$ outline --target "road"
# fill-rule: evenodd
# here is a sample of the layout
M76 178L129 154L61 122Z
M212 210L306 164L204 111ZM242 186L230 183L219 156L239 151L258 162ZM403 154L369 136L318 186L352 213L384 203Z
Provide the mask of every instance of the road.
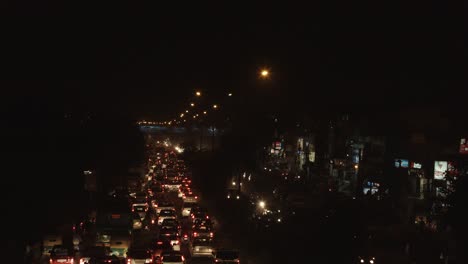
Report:
M200 195L198 203L208 209L208 213L214 224L213 248L233 248L240 252L240 263L256 264L279 263L359 263L358 257L365 245L362 235L368 226L369 213L365 204L360 201L342 197L332 193L317 193L313 188L305 189L308 199L306 203L298 205L266 194L261 198L253 198L244 194L238 199L227 199L224 186L214 186L206 183L207 179L214 179L215 175L208 175L201 168L189 168L186 161L184 171L193 173L193 181L190 185L191 189ZM400 237L386 234L384 241L373 240L372 253L380 263L409 263L404 253L404 243ZM159 228L155 226L147 230L132 230L132 248L150 248L159 235ZM183 200L177 196L177 192L166 191L157 195L159 201L167 201L174 204L179 220L184 228L183 233L190 233L192 223L190 219L181 217ZM138 190L146 193L151 184L160 183L165 184L166 180L156 180L156 170L151 166L159 159L159 165L182 159L174 155L173 159L148 157L147 175L154 175L151 179L145 178ZM212 258L193 258L190 253L189 244L182 244L180 251L184 256L188 263L214 263ZM263 214L267 211L278 211L271 223L266 224L251 217L260 210ZM69 224L61 228L65 244L71 244L71 230ZM95 234L91 231L84 239L84 244L95 244ZM267 202L259 209L259 199L263 199ZM169 169L158 170L167 177ZM149 146L160 150L161 146L155 143ZM43 256L42 263L49 263L49 259ZM168 152L173 152L171 147L163 146ZM79 264L79 252L74 263ZM156 152L149 149L148 154Z

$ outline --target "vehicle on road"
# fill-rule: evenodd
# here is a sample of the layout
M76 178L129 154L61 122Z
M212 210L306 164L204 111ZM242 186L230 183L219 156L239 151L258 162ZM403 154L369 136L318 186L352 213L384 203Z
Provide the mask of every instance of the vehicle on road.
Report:
M63 236L59 235L54 234L54 235L51 234L49 235L44 236L42 244L43 250L43 255L49 255L54 246L63 244L62 237Z
M91 246L86 248L80 252L79 264L89 264L91 258L103 258L111 255L111 252L110 247L100 246Z
M160 211L158 219L158 225L161 225L165 218L166 219L177 219L177 216L175 210L167 209L165 209Z
M109 248L110 246L111 255L113 255L122 258L126 256L128 250L131 245L131 235L127 232L116 232L112 234L111 233L110 244Z
M126 264L140 264L153 263L153 257L150 250L148 249L138 249L130 248L127 254L126 260Z
M196 237L192 242L190 246L190 250L191 256L207 255L211 256L214 250L212 240L211 238L201 237Z
M73 249L62 245L55 245L50 252L50 264L74 264L74 253Z
M191 213L192 208L196 207L199 205L195 202L185 201L182 207L182 217L189 217Z
M142 220L146 217L146 214L148 210L149 209L147 204L143 205L133 205L132 208L132 212L133 212L137 213L140 217L141 221Z
M213 238L214 236L214 232L210 227L206 226L196 226L192 231L192 240L196 238Z
M226 198L229 199L235 200L239 200L241 198L241 194L239 190L235 189L229 189L227 192Z
M236 263L236 264L240 263L239 253L237 250L227 249L216 249L213 254L216 263L228 264L232 264Z
M173 251L173 247L170 242L169 240L159 239L155 241L152 241L151 244L150 249L152 250L153 258L156 263L159 263L161 258L162 253L165 252Z
M158 207L156 209L157 214L160 215L160 212L163 210L174 210L175 212L175 205L171 202L165 201L161 201L158 205Z
M174 252L164 252L162 255L161 260L161 264L186 264L184 256L180 253Z

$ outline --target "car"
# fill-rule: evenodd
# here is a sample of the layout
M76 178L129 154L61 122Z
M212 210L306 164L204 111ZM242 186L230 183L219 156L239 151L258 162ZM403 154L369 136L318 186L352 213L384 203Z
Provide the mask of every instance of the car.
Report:
M180 253L176 252L163 252L162 256L161 257L161 264L186 264L184 256Z
M49 255L54 246L58 245L62 245L62 236L60 235L54 234L50 234L43 237L43 254L45 255Z
M167 180L163 185L164 190L170 192L178 192L180 187L182 186L181 182L176 179L172 180Z
M216 263L231 264L232 262L232 264L236 263L236 264L240 263L239 253L237 250L227 249L216 249L213 254Z
M50 252L50 264L74 264L74 253L73 249L62 245L55 245Z
M166 219L177 219L177 216L175 210L169 209L165 209L160 211L158 219L158 225L161 225L165 218Z
M176 228L176 229L180 236L181 230L181 225L178 220L170 218L165 218L167 219L164 219L161 225L161 229L168 227L171 227Z
M138 214L142 220L146 217L146 214L148 210L149 209L147 205L133 205L132 208L132 212L134 212Z
M199 237L212 238L214 237L214 232L211 227L205 226L196 226L196 227L192 229L192 239Z
M198 202L199 196L192 191L192 192L184 194L182 197L183 201L186 202L192 202L194 203Z
M241 198L241 194L240 194L239 190L235 189L229 189L227 193L226 198L229 199L239 200Z
M174 235L179 235L179 229L175 226L163 226L160 228L159 235L161 237L162 237Z
M86 248L80 253L80 255L79 264L89 264L91 258L103 258L111 255L111 252L110 247L100 246L91 246Z
M210 229L213 229L214 225L211 219L195 219L197 220L193 221L192 229L196 229L202 227L206 227Z
M211 238L202 237L198 237L193 240L191 244L190 249L191 256L207 255L212 256L212 254L214 250L212 240Z
M156 239L158 240L153 240L151 243L150 249L152 250L153 258L156 263L159 263L162 253L165 252L173 251L173 247L170 242L169 240L161 239Z
M376 264L376 258L374 256L366 254L362 254L358 256L357 261L356 263L361 264Z
M139 230L144 228L144 224L143 221L138 213L135 213L131 216L133 217L132 228L135 230Z
M163 201L159 203L157 208L156 209L157 214L159 215L161 210L166 210L164 209L173 210L175 211L175 205L171 202L165 201Z
M197 212L192 212L191 214L191 218L193 223L197 221L205 219L209 219L210 218L207 212L205 211L195 211Z
M199 205L195 202L187 202L187 201L183 203L182 210L182 217L189 217L191 213L192 208L196 207Z
M150 226L156 225L158 217L158 216L153 208L149 208L149 209L146 214L145 219L145 220L148 224Z
M132 248L128 251L125 263L128 264L139 264L152 263L153 261L153 256L150 250L148 249L136 249Z
M155 210L158 208L158 203L157 199L152 199L150 202L151 207Z

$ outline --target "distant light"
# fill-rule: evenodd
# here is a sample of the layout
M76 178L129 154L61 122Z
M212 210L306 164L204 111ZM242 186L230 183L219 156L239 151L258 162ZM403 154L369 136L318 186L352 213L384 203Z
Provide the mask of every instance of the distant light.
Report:
M357 163L355 166L354 164L354 168L357 169L359 169L357 168L359 167Z
M184 113L181 113L180 116L181 118L184 117Z
M260 201L259 204L259 205L261 208L265 208L266 204L264 201Z
M203 111L203 115L204 113L206 116L207 112L208 111Z
M193 117L195 120L196 116L196 115L194 115Z
M235 186L236 184L235 180L234 182L233 180L232 185Z
M214 109L217 109L218 107L217 103L216 105L215 103L213 106Z
M194 103L190 103L190 106L193 107L196 105Z
M185 110L185 113L188 113L189 111L190 110Z
M228 93L228 95L230 98L233 94L232 93Z
M201 92L200 91L196 91L195 94L197 96L201 96Z
M269 76L269 71L265 69L262 69L260 75L261 73L261 76L265 78Z

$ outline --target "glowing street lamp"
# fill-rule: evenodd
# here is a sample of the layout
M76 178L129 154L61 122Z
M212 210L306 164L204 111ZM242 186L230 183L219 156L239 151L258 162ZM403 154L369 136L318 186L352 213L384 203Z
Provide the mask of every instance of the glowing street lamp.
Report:
M266 204L264 201L260 201L259 204L260 208L263 208L261 209L265 208Z
M195 94L198 98L199 97L202 95L200 91L196 91Z
M215 103L213 106L214 109L217 109L218 107L217 103L216 105Z
M207 111L203 111L203 114L206 115L207 113Z
M232 93L228 93L228 95L230 98L233 94Z
M264 70L261 70L260 74L262 78L267 78L269 75L269 71L266 69L262 69Z
M190 106L193 107L196 105L194 103L190 103Z

